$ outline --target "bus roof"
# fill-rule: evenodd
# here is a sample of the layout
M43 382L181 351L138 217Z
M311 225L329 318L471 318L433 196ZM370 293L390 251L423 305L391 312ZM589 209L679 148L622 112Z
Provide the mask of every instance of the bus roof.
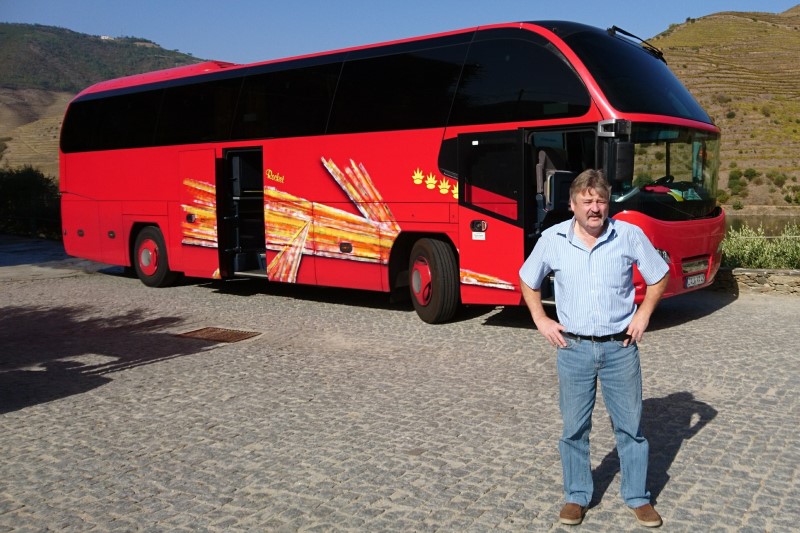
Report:
M112 90L127 87L131 87L150 83L177 79L214 72L216 72L241 65L233 63L218 61L206 61L195 64L154 71L122 77L105 81L99 82L81 91L80 95Z

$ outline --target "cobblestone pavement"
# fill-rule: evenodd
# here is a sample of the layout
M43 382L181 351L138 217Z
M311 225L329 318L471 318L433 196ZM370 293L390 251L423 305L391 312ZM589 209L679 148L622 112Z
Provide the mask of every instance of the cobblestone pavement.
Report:
M556 521L561 502L560 466L556 444L560 431L553 350L539 337L522 308L468 308L454 323L432 326L422 323L407 304L390 304L383 294L269 285L255 281L186 283L170 289L150 289L116 269L67 260L55 245L1 238L0 255L0 531L491 531L627 531L639 529L619 497L619 466L604 405L597 404L592 444L596 495L582 526L563 529ZM645 380L645 432L651 443L650 486L668 531L792 531L796 526L800 432L798 347L800 298L722 294L705 291L662 302L641 345ZM260 333L240 342L216 342L181 335L207 326Z

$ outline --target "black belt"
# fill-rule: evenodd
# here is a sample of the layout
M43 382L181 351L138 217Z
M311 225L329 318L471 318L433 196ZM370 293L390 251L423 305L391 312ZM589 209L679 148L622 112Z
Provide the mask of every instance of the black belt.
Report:
M631 336L624 332L603 336L589 336L579 335L568 332L562 332L562 335L571 338L579 340L583 340L600 343L612 341L623 341L627 340L631 338Z

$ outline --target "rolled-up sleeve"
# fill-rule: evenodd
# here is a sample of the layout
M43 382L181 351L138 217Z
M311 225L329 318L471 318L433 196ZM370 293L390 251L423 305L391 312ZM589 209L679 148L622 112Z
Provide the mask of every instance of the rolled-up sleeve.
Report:
M636 250L636 263L640 273L648 286L658 282L668 273L669 269L668 265L640 228L633 226L631 233L633 249Z

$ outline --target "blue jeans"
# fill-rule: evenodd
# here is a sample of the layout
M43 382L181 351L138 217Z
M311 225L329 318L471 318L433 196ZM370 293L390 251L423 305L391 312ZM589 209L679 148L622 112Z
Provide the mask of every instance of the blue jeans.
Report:
M565 337L568 346L558 349L559 401L563 423L563 431L559 446L562 463L565 501L588 507L593 493L589 437L592 426L592 412L595 405L598 377L601 384L604 401L612 422L620 461L621 483L621 495L627 505L634 508L650 502L650 494L646 488L649 446L640 429L642 406L642 379L638 348L634 341L625 348L620 341L596 342Z

